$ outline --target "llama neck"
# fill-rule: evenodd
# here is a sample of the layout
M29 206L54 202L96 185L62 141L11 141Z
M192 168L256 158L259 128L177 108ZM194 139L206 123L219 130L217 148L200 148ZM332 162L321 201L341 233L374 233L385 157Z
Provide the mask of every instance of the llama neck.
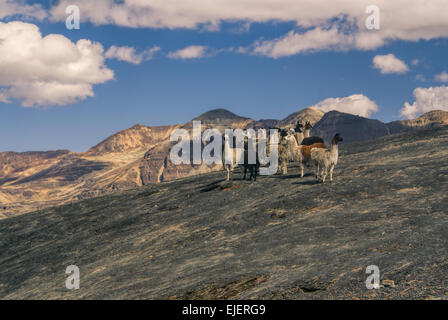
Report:
M296 135L296 139L298 144L301 144L304 139L304 135L303 132L297 132Z
M305 138L309 138L310 136L310 129L305 129L304 134L304 136Z
M297 141L296 139L293 135L291 136L290 136L288 140L289 140L289 143L292 147L297 148L299 146Z
M332 158L337 160L338 156L338 144L333 142L331 146L330 151Z

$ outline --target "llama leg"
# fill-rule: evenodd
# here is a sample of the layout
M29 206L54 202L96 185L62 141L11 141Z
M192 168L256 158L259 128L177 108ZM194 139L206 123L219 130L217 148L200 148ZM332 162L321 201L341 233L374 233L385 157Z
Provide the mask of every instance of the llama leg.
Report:
M328 174L328 168L325 167L325 169L323 169L323 173L322 182L325 182L327 174Z
M226 166L226 181L229 181L230 179L230 168Z
M244 166L244 171L243 180L246 180L247 168L247 166Z
M283 176L284 175L288 174L287 173L287 165L286 160L285 162L282 162L281 166Z
M300 177L303 178L304 176L304 165L301 161L300 163L301 175Z
M330 180L332 183L333 179L333 171L335 166L333 165L331 165L330 170Z
M240 170L241 176L241 178L243 178L244 172L244 166L240 164L238 166Z
M324 174L324 167L320 167L320 169L319 180L322 181Z

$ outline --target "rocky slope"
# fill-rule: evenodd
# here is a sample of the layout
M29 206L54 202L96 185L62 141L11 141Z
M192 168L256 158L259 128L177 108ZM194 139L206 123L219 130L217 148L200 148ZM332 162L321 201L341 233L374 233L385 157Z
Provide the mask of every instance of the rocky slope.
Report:
M179 125L151 127L138 124L128 129L119 132L109 137L105 140L92 148L86 153L89 155L101 155L109 153L125 152L131 150L142 149L146 150L155 145L169 138L170 135L173 130L179 127Z
M315 125L311 132L311 135L322 137L329 144L336 133L340 133L344 137L344 141L348 142L361 141L384 136L390 134L387 125L378 120L374 120L354 115L335 111L330 111L324 115L322 119Z
M435 126L444 125L448 124L448 112L443 111L439 110L435 110L424 114L416 119L400 121L395 121L387 124L391 134L396 133L408 131L418 128L425 128Z
M76 153L64 151L16 153L10 152L0 153L0 219L11 216L43 208L137 187L148 184L164 182L219 170L222 166L190 165L175 166L169 160L169 153L173 144L169 139L172 131L179 128L191 130L193 120L184 124L155 127L140 125L118 132L92 148L88 152ZM311 134L321 136L330 141L335 132L340 132L347 141L357 141L387 135L391 132L403 131L445 123L448 114L441 111L431 112L415 120L389 124L384 124L376 120L367 119L334 111L326 114L316 108L305 108L281 120L255 120L237 115L224 109L211 110L193 119L202 121L202 130L216 128L222 131L227 128L266 128L295 126L298 120L309 121L316 124Z
M340 147L340 162L336 168L334 183L318 184L310 173L300 180L297 166L292 163L287 176L260 177L257 182L241 181L237 171L232 182L225 184L223 171L143 187L74 203L0 221L0 299L254 299L447 299L448 276L448 199L445 194L448 187L448 127L444 126L377 138L368 142L342 143ZM81 286L79 290L65 290L65 268L73 263L80 268ZM378 290L366 290L366 268L369 264L379 266L383 286Z
M290 115L284 119L278 122L277 126L282 127L291 126L295 127L298 121L302 121L304 124L306 121L310 121L313 125L317 123L321 120L325 113L322 111L316 108L312 107L308 107L308 108L303 109Z

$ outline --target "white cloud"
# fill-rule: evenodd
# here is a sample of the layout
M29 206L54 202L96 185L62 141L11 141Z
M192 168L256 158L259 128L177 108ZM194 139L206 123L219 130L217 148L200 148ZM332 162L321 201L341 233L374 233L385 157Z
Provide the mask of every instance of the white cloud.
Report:
M400 112L402 116L408 119L414 118L424 113L434 110L441 110L448 111L448 86L439 86L441 87L416 88L413 93L415 100L412 105L406 102Z
M291 31L284 36L273 40L263 41L255 43L253 51L254 54L262 55L274 58L289 56L299 53L319 50L336 49L343 49L350 43L353 41L352 37L339 32L335 26L334 28L328 29L316 28L303 33L298 33Z
M398 40L411 41L426 40L448 36L448 0L402 0L398 1L376 0L375 4L380 8L381 18L381 29L373 31L366 30L365 21L368 16L365 12L367 6L371 5L372 0L312 0L215 0L211 1L197 0L124 0L120 1L108 0L77 0L77 4L82 8L82 19L97 24L111 24L130 27L167 28L184 28L217 31L222 22L244 23L293 22L305 32L293 31L277 39L270 40L274 43L265 42L257 43L263 46L256 53L277 57L308 51L336 49L353 49L370 50L382 46L388 42ZM66 17L65 8L73 1L62 0L50 10L51 20L64 21ZM330 26L337 20L337 30ZM343 42L339 45L330 35ZM300 39L306 41L304 45L299 44ZM318 40L315 47L313 43L314 39Z
M204 46L199 46L195 45L197 46L189 46L185 48L175 51L167 53L169 57L173 59L190 59L201 58L209 56L209 55L208 51L207 53L208 47Z
M57 34L49 34L43 38L37 25L15 21L7 23L0 22L0 71L0 101L7 102L14 100L20 101L22 106L29 107L35 106L48 107L56 105L64 105L76 102L93 95L93 85L105 82L114 78L114 73L104 65L103 48L101 44L82 39L74 43L64 36Z
M33 5L28 4L23 0L0 0L0 19L4 18L18 15L20 16L36 18L36 19L41 20L47 17L47 13L40 4L31 4Z
M145 61L152 59L153 55L160 50L160 47L156 46L152 48L146 50L140 53L137 53L135 48L126 46L119 47L114 45L112 45L105 54L106 59L116 59L121 61L125 61L134 64L139 64Z
M448 82L448 73L446 71L442 71L441 73L436 75L435 78L436 81L441 82Z
M415 66L419 64L420 62L420 60L418 59L413 59L411 62L412 65Z
M373 114L377 112L379 108L375 102L371 100L367 97L361 94L357 94L346 97L340 98L328 98L324 100L313 106L325 112L335 110L346 113L357 115L364 117L368 117Z
M405 73L409 71L409 67L401 60L397 58L392 54L387 54L389 55L379 55L375 56L373 60L373 64L376 69L380 70L382 74L401 74Z

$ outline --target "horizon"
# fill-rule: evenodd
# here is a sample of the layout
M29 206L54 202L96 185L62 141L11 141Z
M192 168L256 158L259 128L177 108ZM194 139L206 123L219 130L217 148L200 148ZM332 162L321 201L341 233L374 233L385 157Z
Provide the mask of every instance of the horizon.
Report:
M151 1L141 2L139 11L126 1L103 0L93 3L77 0L80 22L78 29L72 15L65 12L71 2L59 1L0 0L0 77L0 116L3 121L0 130L0 151L59 150L84 151L117 132L139 124L154 126L185 123L210 110L223 108L241 116L253 119L282 119L307 107L316 107L325 112L333 109L378 120L385 123L417 117L432 110L448 111L448 65L446 61L448 50L448 5L423 6L419 0L409 1L405 7L396 7L385 1L377 1L380 15L378 28L367 29L365 25L371 15L365 12L370 2L363 0L351 5L320 0L321 8L316 10L304 2L278 4L279 11L270 9L270 0L256 3L246 0L232 6L223 0L205 5L193 0L185 4L166 2L156 9Z
M177 125L184 125L205 114L215 111L221 111L221 110L229 112L236 116L256 121L267 120L272 120L281 121L293 114L310 108L317 108L313 107L306 107L290 114L283 118L279 119L255 119L248 117L243 117L245 115L237 114L227 109L223 108L219 108L208 110L192 119L181 123L176 123L154 126L149 126L143 123L136 123L130 127L122 129L118 131L113 133L84 150L75 151L67 148L46 150L32 150L20 151L10 150L0 151L0 153L11 153L44 152L63 151L67 151L75 153L81 153L86 152L92 148L102 143L111 137L119 133L120 132L128 130L137 126L144 126L149 128L160 127L165 127ZM378 119L370 117L366 117L358 116L359 117L379 121L385 124L389 124L396 121L384 122ZM413 119L416 119L432 112L436 111L440 111L445 112L444 110L435 109L422 114ZM323 114L325 114L333 112L337 112L349 115L353 115L353 114L340 111L336 110L331 110ZM412 118L408 120L413 120Z

